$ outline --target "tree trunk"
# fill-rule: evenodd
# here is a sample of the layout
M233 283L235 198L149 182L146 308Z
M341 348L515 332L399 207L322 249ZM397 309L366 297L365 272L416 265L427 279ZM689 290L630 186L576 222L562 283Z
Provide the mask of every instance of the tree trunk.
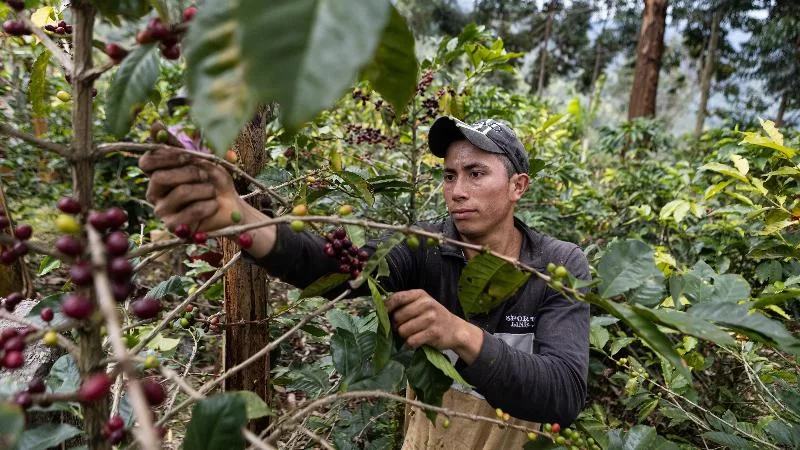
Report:
M93 81L84 78L86 73L92 69L93 30L95 15L95 10L91 3L85 0L73 0L71 6L74 32L73 37L73 62L74 70L71 87L73 100L72 117L72 169L73 195L82 205L86 214L93 205L94 171L94 163L90 156L93 145L93 99L91 93ZM104 367L101 362L107 357L102 345L101 327L96 325L77 328L78 344L81 356L76 362L81 375L85 376ZM109 405L107 401L90 402L84 405L84 430L87 436L88 448L94 450L111 448L110 444L102 435L102 428L109 415Z
M785 91L781 97L779 107L775 121L775 126L779 128L783 127L785 125L784 120L784 115L787 108L787 99L788 93Z
M540 63L537 90L537 95L541 97L544 87L544 82L545 72L548 56L548 46L552 30L552 24L555 11L555 5L557 0L551 0L548 5L548 14L545 29L545 34L541 45L540 56Z
M656 101L658 82L664 45L664 35L666 18L667 0L645 0L645 4L637 49L634 79L630 98L628 119L631 120L637 117L655 117Z
M711 80L713 76L716 57L716 51L718 46L719 28L722 15L721 11L715 10L712 16L712 20L711 33L705 58L701 81L701 95L696 118L696 124L694 132L694 137L699 138L703 131L704 124L707 113L707 107L710 91Z
M265 270L255 265L240 261L229 269L224 279L225 330L224 363L226 369L233 367L244 361L269 343L268 307L269 293L269 277ZM249 174L255 176L262 170L267 159L267 154L264 147L266 136L266 123L274 118L274 107L262 107L253 119L243 129L232 146L233 150L237 152L241 168ZM225 380L225 391L243 390L252 391L259 395L265 402L269 403L269 377L270 373L269 354L260 361L250 365L236 374ZM224 260L228 260L242 249L232 240L224 239L222 244ZM267 417L252 422L250 426L253 431L262 431L269 423ZM237 183L237 190L242 194L246 193L248 182ZM252 196L249 202L258 208L260 196Z

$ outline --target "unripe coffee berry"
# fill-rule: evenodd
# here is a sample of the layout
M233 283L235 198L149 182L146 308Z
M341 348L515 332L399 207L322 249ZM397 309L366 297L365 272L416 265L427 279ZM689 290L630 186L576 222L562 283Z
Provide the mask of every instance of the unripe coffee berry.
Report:
M308 213L308 209L306 205L304 204L300 204L293 207L292 211L292 215L299 216L306 216Z
M48 330L43 337L43 344L49 347L54 347L58 345L58 340L57 333L52 330Z
M147 369L153 369L158 368L160 364L159 360L156 356L152 355L148 355L145 360L144 363L144 368Z
M81 229L80 225L72 216L64 214L60 214L56 219L55 223L56 229L60 232L70 234L76 234L80 233Z
M301 232L303 231L305 227L305 223L299 220L295 220L290 223L290 228L295 232Z
M233 211L231 214L231 221L234 223L239 223L241 220L241 212L237 210L238 211Z

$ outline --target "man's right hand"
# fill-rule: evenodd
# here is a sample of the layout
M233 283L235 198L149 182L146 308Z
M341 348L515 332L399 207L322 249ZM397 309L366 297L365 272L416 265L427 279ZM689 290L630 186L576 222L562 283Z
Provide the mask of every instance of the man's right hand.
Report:
M168 149L161 149L148 152L139 159L139 165L142 170L151 174L146 196L147 201L154 205L154 212L168 227L172 228L180 224L189 224L193 230L212 231L232 224L231 213L242 208L240 198L234 187L231 177L223 168L208 161Z

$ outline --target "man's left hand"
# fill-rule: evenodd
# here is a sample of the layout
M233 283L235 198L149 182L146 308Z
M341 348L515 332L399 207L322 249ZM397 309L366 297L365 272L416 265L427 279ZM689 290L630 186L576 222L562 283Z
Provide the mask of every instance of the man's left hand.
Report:
M440 350L452 349L468 364L472 363L477 357L480 352L483 340L483 331L476 326L453 314L423 290L417 289L394 293L387 301L386 305L388 312L392 314L399 334L405 339L408 345L414 348L424 345L429 345Z

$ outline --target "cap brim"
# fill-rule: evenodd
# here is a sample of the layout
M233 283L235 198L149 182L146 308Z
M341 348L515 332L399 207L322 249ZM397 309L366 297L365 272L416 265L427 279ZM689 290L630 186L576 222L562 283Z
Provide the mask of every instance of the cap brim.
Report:
M432 153L436 156L444 158L447 150L452 143L456 141L465 139L477 147L485 151L502 154L504 153L500 147L484 134L465 123L457 119L445 116L437 119L431 127L428 136L429 146Z

